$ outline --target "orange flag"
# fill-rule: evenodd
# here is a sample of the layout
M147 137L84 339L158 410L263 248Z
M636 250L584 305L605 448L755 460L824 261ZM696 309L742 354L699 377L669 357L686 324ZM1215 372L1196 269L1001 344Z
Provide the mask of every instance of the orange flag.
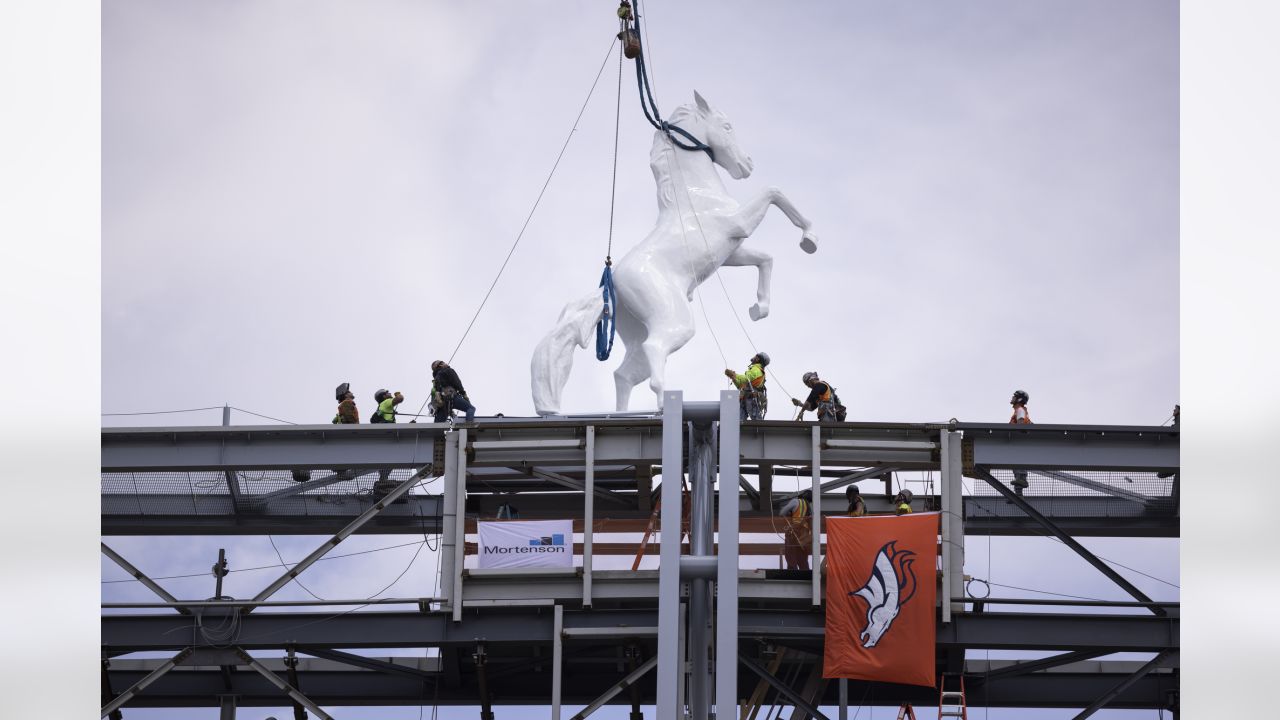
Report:
M832 517L825 519L827 535L827 573L824 678L843 678L931 686L935 686L935 616L937 553L939 513L920 513L900 516Z

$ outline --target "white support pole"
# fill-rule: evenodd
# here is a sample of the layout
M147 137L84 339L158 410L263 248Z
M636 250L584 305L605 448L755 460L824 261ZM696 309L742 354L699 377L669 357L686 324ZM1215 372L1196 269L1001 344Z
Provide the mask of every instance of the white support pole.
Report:
M441 595L447 599L447 606L451 611L455 604L460 602L460 598L455 596L455 588L453 583L454 573L457 515L455 498L456 488L457 433L445 433L444 475L442 505L442 522L440 551L438 557L441 588Z
M593 526L594 516L594 482L595 426L587 425L586 430L585 489L584 496L583 551L583 593L582 602L584 607L590 607L592 603Z
M452 619L455 623L462 620L463 601L463 574L465 559L466 516L465 511L466 489L466 467L467 429L462 428L454 431L457 437L455 464L454 488L455 536L453 578L453 594Z
M950 623L953 612L963 612L963 603L952 603L950 599L963 596L964 540L962 482L962 436L960 432L942 430L941 435L942 514L941 521L942 547L942 593L941 606L943 623Z
M656 670L656 716L663 719L682 717L684 669L682 648L684 635L682 625L681 585L679 567L682 521L681 481L683 472L683 392L666 390L663 395L661 517L659 574L658 663Z
M719 543L716 591L716 639L715 690L717 717L732 720L737 716L738 672L738 649L739 509L739 475L740 417L736 391L723 390L720 395L719 480Z
M553 638L553 650L551 720L560 720L561 716L563 660L563 606L557 603L554 607Z
M811 547L812 589L812 606L822 606L822 586L821 557L820 553L822 524L821 505L821 445L820 428L816 423L812 428L812 479L811 483L812 491L811 513L812 537Z

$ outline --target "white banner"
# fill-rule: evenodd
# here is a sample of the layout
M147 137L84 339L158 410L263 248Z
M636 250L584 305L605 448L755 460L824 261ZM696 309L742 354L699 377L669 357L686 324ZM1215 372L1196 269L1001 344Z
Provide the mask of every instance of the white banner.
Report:
M479 568L573 568L573 525L571 520L550 520L546 521L503 521L478 523L479 541Z

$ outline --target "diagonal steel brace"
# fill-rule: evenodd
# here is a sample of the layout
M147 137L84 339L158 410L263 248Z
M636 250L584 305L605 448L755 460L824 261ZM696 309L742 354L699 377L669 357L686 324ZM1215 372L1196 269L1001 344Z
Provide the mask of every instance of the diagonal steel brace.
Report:
M432 470L433 465L427 465L406 480L364 512L345 527L259 593L253 599L254 603L265 600L290 582L331 550L407 492ZM241 613L248 614L257 606L249 605L242 608Z
M104 543L101 543L101 552L162 599L170 603L180 603L177 599L157 583L131 564L124 558ZM174 608L181 614L190 615L191 611L185 607L178 606Z
M739 661L771 685L782 695L792 702L796 707L816 720L830 720L827 716L823 715L818 709L806 701L800 694L796 692L785 683L770 673L763 667L745 655L739 654Z
M1140 590L1029 504L1023 497L1018 495L1001 483L985 468L975 468L974 474L981 478L1024 512L1137 600L1146 603L1154 602ZM1146 607L1159 617L1167 616L1167 611L1163 608L1153 604Z
M117 711L126 703L173 668L193 651L188 647L161 665L101 708L101 717L106 717Z

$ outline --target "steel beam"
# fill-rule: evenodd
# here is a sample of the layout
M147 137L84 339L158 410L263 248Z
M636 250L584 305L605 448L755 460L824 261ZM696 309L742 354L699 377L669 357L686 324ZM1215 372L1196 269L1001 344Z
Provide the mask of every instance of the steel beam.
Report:
M256 603L265 600L286 585L384 509L394 503L396 499L405 494L430 472L430 465L411 476L310 554L266 587L253 598ZM245 606L241 612L248 613L253 611L253 606Z
M468 619L465 626L452 624L448 613L392 612L351 613L337 616L326 612L256 613L242 617L239 646L247 649L320 648L413 648L469 645L482 636L491 648L498 644L551 646L554 624L545 609L508 610L497 608ZM938 627L938 646L1001 650L1055 650L1062 651L1108 649L1112 652L1155 652L1178 647L1178 618L1143 615L1024 613L958 613L951 624ZM176 650L186 646L197 632L192 619L178 615L105 615L101 622L101 640L104 653ZM783 639L799 643L820 644L824 631L823 614L812 611L741 608L739 638ZM641 629L658 626L659 610L607 610L598 608L588 611L565 611L565 634L591 628L615 637L627 637Z
M1179 467L1179 432L1167 427L1090 426L1078 425L1023 425L960 423L953 428L964 431L966 442L972 443L975 464L995 468L1044 469L1152 470L1164 470Z
M675 718L682 714L678 704L683 664L679 660L679 648L682 638L679 628L680 596L679 562L682 519L681 514L681 475L683 463L683 392L666 390L663 394L661 512L659 600L658 620L659 632L656 676L657 682L656 713L660 718Z
M816 720L830 720L825 715L782 681L774 676L753 660L745 655L739 655L739 661L771 685L782 695L792 702L797 708Z
M715 697L716 717L730 719L735 717L737 706L738 673L736 659L738 655L739 507L737 488L732 484L732 478L739 477L739 458L740 416L736 391L724 390L720 393L719 446L718 468L719 472L719 541L716 582L715 669Z
M331 716L286 681L282 680L258 661L242 651L240 653L242 662L257 672L269 682L274 685L295 701L322 720L333 720Z
M594 540L594 509L595 485L594 461L595 427L589 425L586 429L586 456L584 486L583 563L583 589L582 604L589 608L592 604L592 579L593 558L592 547ZM625 501L629 506L631 501Z
M1142 602L1149 603L1153 601L1108 565L1038 512L1020 496L995 479L985 468L977 468L975 473L1012 503L1016 505L1056 537L1136 599ZM1157 606L1152 606L1148 609L1158 616L1164 616L1167 611Z
M301 649L303 653L314 657L332 660L353 666L381 672L404 675L424 680L436 681L439 677L439 672L430 672L373 658L352 654L330 649L314 648Z
M455 449L453 498L455 519L452 571L451 598L452 619L456 623L462 621L463 599L463 579L465 563L466 491L467 456L466 451L468 431L465 427L449 433L455 440L456 445L451 445Z
M1097 482L1065 472L1044 470L1039 470L1032 473L1071 484L1087 489L1135 502L1144 505L1150 505L1157 499L1115 486Z
M1098 650L1068 652L1041 659L1024 661L1018 661L1014 664L977 675L972 676L971 685L985 683L990 681L1013 677L1057 667L1106 655L1108 651Z
M634 685L639 678L657 665L657 658L653 657L642 664L590 703L581 711L573 716L570 720L583 720L592 714L624 690Z
M586 487L585 482L557 473L536 467L532 467L528 470L530 475L544 479L570 489L584 492ZM631 499L608 490L594 487L592 491L595 496L626 506L631 506L635 504Z
M190 610L185 607L178 605L179 601L161 586L138 569L104 543L100 543L101 547L101 552L154 593L168 603L173 604L175 610L184 615L191 615Z
M191 648L186 648L139 680L133 685L102 707L100 717L107 717L115 713L132 698L140 693L166 673L171 670L191 652Z
M1164 666L1177 657L1177 651L1166 651L1158 654L1127 678L1122 681L1075 716L1072 720L1084 720L1106 705L1139 680L1156 668Z

